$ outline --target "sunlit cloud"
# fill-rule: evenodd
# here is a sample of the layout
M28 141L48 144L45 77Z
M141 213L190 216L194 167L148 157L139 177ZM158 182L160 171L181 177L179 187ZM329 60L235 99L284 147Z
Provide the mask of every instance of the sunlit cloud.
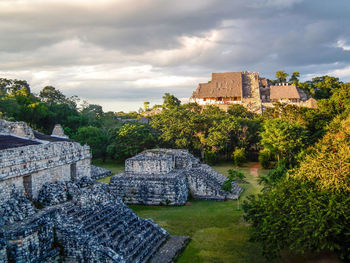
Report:
M350 44L346 44L348 43L344 40L338 40L336 44L336 47L341 48L346 51L350 51Z

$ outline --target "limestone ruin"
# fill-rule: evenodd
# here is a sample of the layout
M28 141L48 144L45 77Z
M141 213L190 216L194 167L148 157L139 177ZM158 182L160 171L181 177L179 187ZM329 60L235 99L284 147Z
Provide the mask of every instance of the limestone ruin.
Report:
M212 80L207 83L200 83L190 99L190 102L195 102L201 105L216 105L225 110L232 104L241 104L249 110L256 113L262 113L266 108L273 107L273 103L279 102L283 104L289 104L306 107L316 107L315 99L309 99L304 91L298 88L294 84L280 83L277 85L272 85L268 79L260 77L258 72L243 71L243 72L212 73Z
M91 153L88 146L82 146L66 137L61 127L57 126L52 136L45 135L33 130L22 122L8 122L0 119L0 262L89 262L100 262L105 263L120 262L172 262L188 241L188 237L171 236L163 229L149 219L141 219L130 209L126 206L109 185L97 182L92 178L98 178L107 174L106 170L90 166Z
M221 189L223 184L227 179L225 176L217 172L207 165L203 164L196 158L186 150L180 149L155 149L151 150L147 150L125 161L125 172L111 177L110 187L121 197L125 203L130 204L163 205L184 205L188 199L189 193L194 199L215 200L238 199L238 198L243 189L233 182L231 192L227 192Z

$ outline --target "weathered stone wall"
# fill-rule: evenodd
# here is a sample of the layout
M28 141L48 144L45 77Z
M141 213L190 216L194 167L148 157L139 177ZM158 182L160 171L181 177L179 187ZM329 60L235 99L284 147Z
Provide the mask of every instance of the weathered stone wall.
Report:
M84 176L90 175L90 161L91 155L88 147L72 142L57 142L41 145L33 145L22 147L7 149L0 152L0 204L9 199L13 188L26 193L28 197L36 199L41 188L45 183L60 181L76 180Z
M7 245L5 240L6 239L0 238L0 262L8 262L7 253Z
M80 160L76 162L76 177L73 176L72 180L78 180L82 178L83 177L91 177L91 169L90 165L91 163L91 159L89 158L85 158L87 159Z
M144 174L164 174L168 173L174 169L175 164L173 160L172 156L166 155L159 157L147 156L137 155L134 157L130 158L125 161L125 172L127 173Z
M110 183L111 189L115 191L117 195L121 197L125 203L130 204L162 205L184 205L188 196L188 190L185 176L181 170L164 175L146 175L122 173L112 177Z
M0 182L0 205L12 198L12 194L15 189L17 191L15 192L24 193L23 177L15 177L15 178L11 178L7 180Z
M72 142L54 142L42 145L32 145L23 147L13 148L1 151L0 168L0 180L3 180L14 177L33 173L38 171L56 167L62 165L74 163L84 159L90 159L91 157L90 151L88 146L81 146L80 144Z

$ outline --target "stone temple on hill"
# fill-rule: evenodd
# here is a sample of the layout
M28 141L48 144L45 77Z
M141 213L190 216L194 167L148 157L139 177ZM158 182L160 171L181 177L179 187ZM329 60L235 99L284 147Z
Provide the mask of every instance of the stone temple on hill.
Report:
M212 80L207 83L200 83L190 99L190 102L195 102L201 105L216 105L225 110L232 104L241 104L249 110L256 113L262 113L266 108L273 107L273 103L279 102L283 104L290 104L300 106L313 108L316 107L316 102L313 98L309 99L304 91L298 88L293 84L281 83L278 85L272 85L268 79L259 76L259 73L255 72L245 71L241 72L212 73Z
M178 149L154 149L152 150L147 150L125 161L125 172L114 176L111 179L110 185L117 195L121 197L125 203L130 204L163 205L185 205L189 195L196 199L223 201L227 199L238 199L238 198L243 189L233 182L231 192L222 191L222 186L227 179L226 177L212 169L209 165L203 164L196 158L186 150Z
M45 135L33 130L22 122L8 122L0 119L0 263L15 262L21 263L34 262L89 262L116 263L143 262L164 263L173 261L186 244L188 237L171 236L162 228L149 219L141 219L132 210L126 206L113 188L106 184L97 182L93 179L109 174L105 169L90 166L91 153L88 146L82 146L66 137L61 127L57 126L51 136Z

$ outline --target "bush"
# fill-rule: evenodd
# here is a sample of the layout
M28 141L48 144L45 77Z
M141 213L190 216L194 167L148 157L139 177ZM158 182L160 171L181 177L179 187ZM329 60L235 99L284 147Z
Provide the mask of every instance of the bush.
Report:
M246 180L245 182L246 177L241 171L233 169L229 169L228 171L229 175L229 179L232 181L234 181L238 183L246 183Z
M286 176L287 170L288 172L288 168L286 165L284 161L279 161L274 169L270 170L266 176L260 176L259 179L259 184L261 184L264 186L263 187L262 191L265 192L270 191L279 181L283 180Z
M232 181L233 180L229 179L225 181L222 186L221 189L227 192L232 192Z
M245 161L246 163L246 156L245 149L243 148L236 148L232 155L233 157L235 167L236 166L241 166Z
M204 156L204 160L206 164L211 165L215 165L218 161L218 157L216 153L214 152L206 152Z
M228 179L224 182L221 188L221 189L225 191L233 193L232 192L232 184L233 182L240 183L247 183L247 181L245 181L246 176L240 171L239 170L229 169L228 171L229 175Z
M268 150L264 149L263 151L262 149L259 153L258 159L260 164L261 164L263 168L268 169L266 168L270 168L271 164L271 158L272 160L270 152Z

